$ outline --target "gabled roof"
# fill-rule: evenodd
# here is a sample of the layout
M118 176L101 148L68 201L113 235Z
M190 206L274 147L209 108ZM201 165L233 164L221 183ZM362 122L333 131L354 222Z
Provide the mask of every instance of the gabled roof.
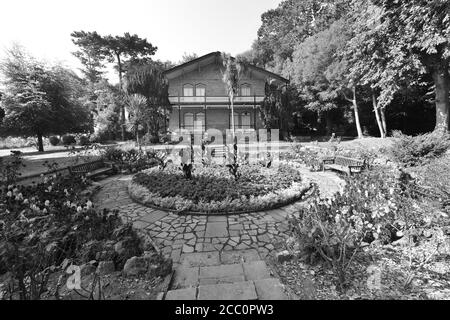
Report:
M187 73L195 70L199 67L205 66L218 61L217 59L221 58L221 52L216 51L197 58L185 63L181 64L170 69L165 71L164 74L166 78L171 79L176 78L184 73ZM289 83L289 80L281 76L269 71L251 64L246 63L246 66L253 71L261 74L267 77L272 78L281 82L285 83Z

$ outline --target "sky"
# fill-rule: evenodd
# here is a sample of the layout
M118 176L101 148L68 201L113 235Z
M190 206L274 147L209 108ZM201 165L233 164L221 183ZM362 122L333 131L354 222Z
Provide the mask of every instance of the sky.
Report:
M78 0L74 1L60 0L2 0L0 24L0 60L4 54L4 50L11 47L12 43L17 43L24 47L29 53L38 58L53 62L58 62L74 69L81 67L78 60L70 54L77 49L71 40L70 33L74 31L96 31L101 34L121 35L125 32L135 33L159 48L154 58L179 62L184 53L196 53L200 56L213 51L223 51L235 55L250 49L252 42L257 38L257 31L261 24L261 14L270 9L277 7L281 0L110 0ZM118 81L111 72L107 74L112 82Z

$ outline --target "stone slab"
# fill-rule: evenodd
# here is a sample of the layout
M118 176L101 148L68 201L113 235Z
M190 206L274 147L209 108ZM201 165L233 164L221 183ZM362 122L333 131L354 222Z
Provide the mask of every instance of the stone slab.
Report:
M251 261L253 262L244 263L243 266L245 276L247 280L257 280L270 278L270 273L265 262L263 261Z
M230 264L246 262L257 261L261 259L256 249L248 249L246 250L236 250L222 251L220 256L222 264Z
M284 292L283 287L279 280L274 278L269 279L255 280L254 283L259 300L285 300L288 298Z
M256 290L253 281L246 281L230 284L225 284L207 285L199 286L198 291L198 300L256 300L257 298Z
M226 222L208 222L206 228L205 234L204 236L208 238L224 237L228 237L228 233L227 224Z
M241 264L228 264L230 265L209 266L200 268L199 278L201 279L206 278L217 278L237 276L244 276L244 272L243 268Z
M199 282L199 267L183 267L181 266L175 270L175 274L172 286L172 288L177 289L193 287L197 286Z
M184 253L181 255L180 262L182 266L187 267L194 267L211 266L220 265L219 252L215 251L210 252L188 253Z
M167 292L165 300L196 300L196 288L188 288L184 289L172 290Z

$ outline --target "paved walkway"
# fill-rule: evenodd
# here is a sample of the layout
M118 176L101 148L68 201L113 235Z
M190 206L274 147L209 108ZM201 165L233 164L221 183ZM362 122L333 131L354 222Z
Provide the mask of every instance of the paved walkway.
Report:
M177 294L194 299L193 295L199 299L211 296L211 288L199 288L203 286L216 285L217 292L231 292L235 294L242 291L242 282L246 282L245 299L252 297L254 293L260 291L260 297L269 297L267 293L261 293L264 287L276 280L269 277L267 267L263 260L270 254L283 250L289 229L288 216L294 215L304 203L300 202L278 209L239 215L225 216L194 216L190 215L182 216L164 211L149 208L135 202L129 197L127 187L132 175L124 175L111 177L101 181L102 188L94 198L94 202L98 208L118 209L122 218L148 234L164 254L171 257L177 270L175 279L189 277L188 285L175 283L171 288L182 289L191 289ZM343 181L331 172L312 173L306 170L303 175L317 183L322 196L331 196L342 187ZM252 277L251 272L255 267L249 263L259 266L258 277ZM167 298L180 297L169 293Z

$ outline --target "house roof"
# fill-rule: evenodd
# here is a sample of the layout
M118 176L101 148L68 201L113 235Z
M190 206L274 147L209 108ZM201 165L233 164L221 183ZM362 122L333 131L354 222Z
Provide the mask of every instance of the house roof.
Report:
M165 78L171 79L176 78L184 73L190 72L195 70L199 67L201 67L212 63L217 62L217 59L221 58L221 52L216 51L197 58L169 69L164 72ZM281 82L285 83L289 83L289 80L279 75L264 69L251 64L246 63L246 66L253 71L262 75L266 77L272 78Z

